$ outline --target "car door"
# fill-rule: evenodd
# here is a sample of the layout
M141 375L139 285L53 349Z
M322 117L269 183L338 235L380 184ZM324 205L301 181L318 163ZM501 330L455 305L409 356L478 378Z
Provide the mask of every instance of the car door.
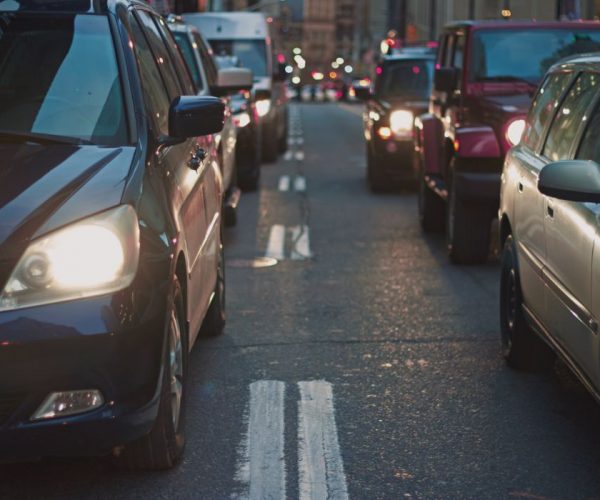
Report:
M543 137L562 99L564 93L572 77L572 73L555 73L548 76L541 86L533 102L527 121L527 126L521 146L514 149L508 157L504 175L506 182L510 183L509 188L514 195L514 212L513 229L518 247L519 270L521 279L521 287L525 304L538 317L543 316L545 309L545 301L544 282L542 270L546 254L546 245L544 227L544 198L537 188L538 175L547 162L539 154Z
M592 263L598 214L595 205L558 200L550 197L544 197L544 226L546 241L546 256L543 273L546 284L546 312L543 321L547 329L566 349L580 368L593 380L598 380L598 369L596 361L598 345L597 333L593 329L591 312L592 308ZM550 127L543 151L544 158L548 161L558 161L572 158L582 126L590 117L590 107L600 87L600 78L595 74L586 72L579 75L570 88Z
M194 335L199 327L207 307L213 288L207 278L203 279L207 264L203 251L208 229L205 207L204 178L205 164L192 165L191 160L201 145L198 141L205 141L205 138L187 140L175 145L167 145L159 149L156 156L157 167L164 175L173 176L177 185L179 205L174 207L179 231L179 237L186 250L188 282L187 290L188 304L187 316L190 323L190 332ZM159 26L163 19L144 9L137 9L136 13L137 21L142 27L146 43L151 51L162 79L170 103L180 95L192 95L196 93L195 89L181 72L188 72L185 68L177 70L172 52L167 45Z

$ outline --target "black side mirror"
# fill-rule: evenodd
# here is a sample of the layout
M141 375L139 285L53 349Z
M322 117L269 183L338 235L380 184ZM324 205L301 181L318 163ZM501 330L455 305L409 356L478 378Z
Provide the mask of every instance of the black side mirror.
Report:
M288 76L285 70L286 66L287 66L286 63L281 63L277 62L276 69L274 75L274 80L276 81L280 81L282 82L287 80L287 76Z
M559 199L568 201L600 203L600 165L592 161L574 160L567 160L548 164L540 171L538 182L538 189L542 194Z
M224 117L225 107L223 103L219 98L202 96L182 96L175 99L171 105L169 113L169 136L173 138L188 138L213 134L222 131L224 124Z
M453 92L456 88L457 83L458 79L458 72L457 68L447 67L436 69L434 77L434 87L436 91L449 93Z
M371 99L373 95L370 88L368 87L359 86L357 87L353 87L354 89L355 95L358 99L363 101L367 101Z

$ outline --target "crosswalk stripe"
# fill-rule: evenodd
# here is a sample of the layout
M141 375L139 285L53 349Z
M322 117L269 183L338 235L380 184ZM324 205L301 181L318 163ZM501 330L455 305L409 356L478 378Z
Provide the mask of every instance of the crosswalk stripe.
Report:
M285 257L285 226L281 225L273 225L271 228L265 257L272 258L278 260L283 260Z
M290 177L288 176L282 176L279 180L279 182L278 187L279 191L285 192L289 190L290 186Z
M299 500L318 500L322 499L347 500L348 496L347 484L339 445L333 400L333 393L331 384L324 381L298 382L300 392L298 432L299 446Z

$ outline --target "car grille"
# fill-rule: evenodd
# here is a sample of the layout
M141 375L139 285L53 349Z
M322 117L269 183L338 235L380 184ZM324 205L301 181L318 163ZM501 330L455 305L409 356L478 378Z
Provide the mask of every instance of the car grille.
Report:
M0 396L0 426L4 425L4 423L8 420L18 407L22 400L22 396Z

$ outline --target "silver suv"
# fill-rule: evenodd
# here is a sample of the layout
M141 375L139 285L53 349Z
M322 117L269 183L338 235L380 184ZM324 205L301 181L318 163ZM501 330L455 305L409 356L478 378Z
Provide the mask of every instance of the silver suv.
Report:
M600 56L583 56L558 63L550 69L532 104L521 144L512 149L507 156L502 175L500 212L502 253L500 315L504 354L509 364L518 368L534 368L552 359L552 351L560 355L595 396L600 396L600 340L598 334L598 319L600 315L600 155Z

